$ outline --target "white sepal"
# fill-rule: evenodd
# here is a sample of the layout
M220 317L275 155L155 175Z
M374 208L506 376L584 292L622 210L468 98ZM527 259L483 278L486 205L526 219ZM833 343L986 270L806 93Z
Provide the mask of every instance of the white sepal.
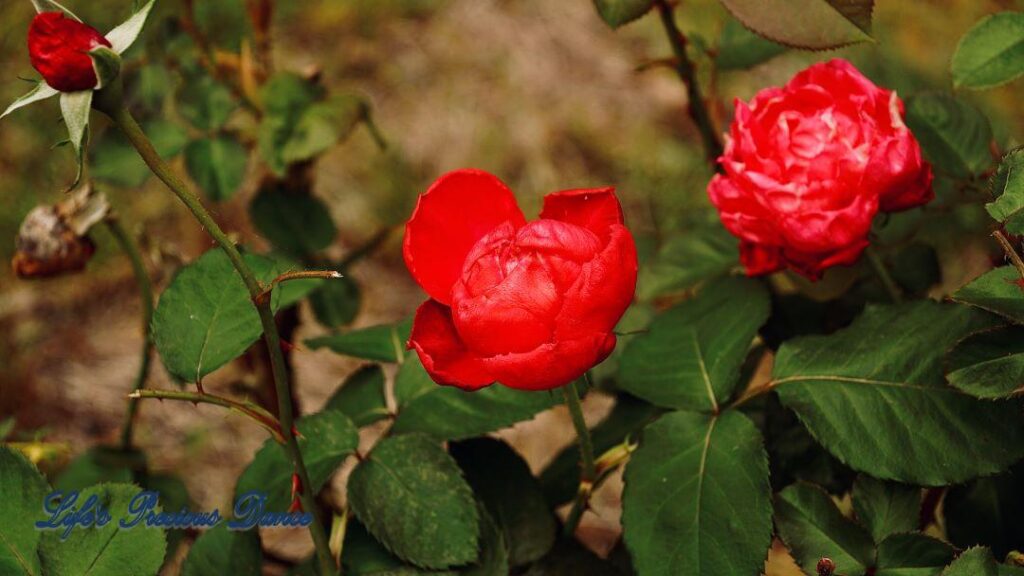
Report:
M116 53L121 54L131 46L140 34L151 10L155 3L155 0L150 0L124 22L113 29L106 36L107 40L111 43L113 49Z
M15 101L0 115L0 120L16 110L36 102L47 99L58 94L59 92L47 85L44 81L40 81L32 90Z

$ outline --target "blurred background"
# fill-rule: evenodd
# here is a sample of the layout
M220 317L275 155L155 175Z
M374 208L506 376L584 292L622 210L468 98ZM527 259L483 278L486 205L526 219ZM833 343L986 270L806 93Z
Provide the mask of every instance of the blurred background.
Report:
M374 238L387 238L375 252L347 271L363 292L354 327L397 321L413 313L423 296L407 274L400 255L401 227L419 194L441 173L461 167L479 167L500 176L516 193L529 218L538 212L543 194L560 189L616 185L643 256L650 262L664 243L712 221L704 188L711 174L686 111L686 91L671 68L657 64L672 53L656 16L651 15L613 32L601 20L588 0L306 0L276 3L271 29L273 68L318 78L327 89L365 96L388 147L382 152L364 125L319 159L312 169L313 194L327 205L339 232L325 254L339 260ZM106 230L96 231L97 254L83 273L51 280L21 281L6 266L0 267L0 422L13 415L11 439L49 443L42 467L56 471L87 448L116 439L141 345L138 299L129 265ZM715 120L722 131L728 126L733 100L784 82L809 63L833 57L851 58L872 80L905 96L927 90L951 90L948 64L960 36L986 13L1024 8L1024 2L985 0L878 0L874 20L875 43L822 53L779 50L779 56L746 70L708 71L723 28L737 26L715 0L685 0L676 15L691 40ZM236 477L265 438L264 431L220 410L180 403L145 403L136 436L155 470L172 470L184 479L194 502L203 509L228 503ZM140 235L159 292L178 266L211 247L205 235L178 203L107 130L107 120L93 114L93 174L127 228ZM135 87L138 108L189 133L178 102L186 99L191 85L170 61L197 37L179 33L186 12L198 35L226 53L238 53L248 33L244 0L160 0L126 72ZM0 260L10 262L19 225L32 206L59 201L74 172L73 152L58 143L66 137L55 100L21 110L0 122ZM27 0L0 0L0 102L6 105L31 87L18 78L36 78L26 55L26 30L34 11ZM300 405L305 412L316 410L359 363L330 353L299 348L293 355ZM227 200L207 202L223 226L257 251L268 246L250 221L248 205L267 171L255 157L249 160L240 189ZM573 437L566 417L558 410L504 433L538 470ZM1023 110L1015 84L995 90L961 95L988 114L1003 150L1021 141ZM946 284L957 285L986 267L992 249L981 240L937 241ZM594 550L604 554L618 535L617 491L612 481L584 525ZM67 0L67 6L100 30L107 30L129 14L128 0ZM204 382L208 391L244 393L259 376L243 360L221 370ZM324 332L302 305L295 342ZM231 113L227 125L245 138L254 122L241 107ZM270 534L284 557L300 556L309 544ZM158 364L150 385L173 386ZM587 405L594 419L608 408L596 397ZM967 213L949 226L975 227Z

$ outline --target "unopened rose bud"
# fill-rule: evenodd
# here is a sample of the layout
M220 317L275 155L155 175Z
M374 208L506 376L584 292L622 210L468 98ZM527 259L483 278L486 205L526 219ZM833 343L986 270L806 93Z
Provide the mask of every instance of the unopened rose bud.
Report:
M43 77L50 87L63 92L71 92L94 89L99 83L89 52L100 46L111 47L111 43L95 29L71 18L61 12L42 12L35 17L28 32L28 47L32 65Z

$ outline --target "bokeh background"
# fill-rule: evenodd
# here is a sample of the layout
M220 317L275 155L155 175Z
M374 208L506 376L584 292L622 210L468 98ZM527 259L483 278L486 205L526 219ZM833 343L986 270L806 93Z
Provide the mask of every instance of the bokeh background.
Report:
M382 153L364 128L323 157L315 167L315 194L327 203L340 232L328 253L337 258L407 218L416 197L439 174L459 167L479 167L499 175L517 194L528 216L537 213L543 194L560 189L602 185L616 185L645 258L666 240L708 221L705 185L710 176L696 133L686 114L686 92L671 68L645 65L671 54L657 17L649 16L614 32L606 26L587 0L304 0L278 2L271 33L275 68L320 74L326 87L366 95L390 148ZM139 307L130 268L107 233L101 229L93 236L100 249L84 274L33 283L16 279L8 266L0 266L0 421L14 416L13 440L47 442L43 466L54 471L91 446L116 439L141 344ZM960 36L985 13L1024 8L1024 2L1005 0L877 0L873 43L824 53L789 51L749 70L709 73L707 54L697 60L718 127L727 127L734 98L748 98L761 87L780 84L809 63L837 56L849 58L878 83L906 95L926 90L951 90L948 64ZM227 506L236 477L265 438L262 430L217 409L155 401L144 405L136 437L154 468L182 475L198 507ZM22 110L0 123L0 261L10 261L19 223L32 206L56 202L72 178L75 163L67 147L53 147L66 136L54 100ZM135 187L101 186L129 229L142 234L151 271L162 289L177 265L211 247L205 235L157 180ZM411 314L423 297L406 272L400 256L400 227L375 254L349 271L364 293L355 327L394 321ZM7 104L29 88L20 78L35 78L25 53L26 28L34 12L28 0L0 0L0 102ZM293 356L302 411L315 411L358 364L323 351L298 350ZM504 433L538 470L573 437L566 416L558 409ZM989 92L962 95L988 114L1003 149L1021 141L1023 110L1018 83ZM193 0L200 27L230 50L245 33L241 0ZM696 47L713 48L729 16L714 0L686 0L676 15ZM267 246L249 223L247 207L261 176L255 159L243 189L227 202L209 203L221 224L256 249ZM592 550L605 554L618 536L618 484L610 481L596 498L596 511L585 519L583 532ZM954 285L986 266L991 247L959 240L941 250L946 281ZM131 8L128 0L68 0L67 5L102 31L121 21ZM259 384L244 360L219 371L205 382L207 390L240 395ZM267 544L285 557L300 557L309 546L304 538L270 533ZM183 11L183 1L161 0L149 27L165 26ZM190 89L173 70L148 88L155 93ZM322 332L303 307L297 341ZM608 406L596 396L588 402L589 417L597 419ZM94 114L94 144L105 138L106 120ZM158 365L153 374L153 386L173 386ZM769 569L783 575L785 561ZM166 119L177 120L172 105Z

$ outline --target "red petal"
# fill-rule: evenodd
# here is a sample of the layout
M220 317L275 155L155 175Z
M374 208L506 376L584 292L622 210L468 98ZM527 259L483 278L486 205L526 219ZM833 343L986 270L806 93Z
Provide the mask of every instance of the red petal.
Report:
M495 379L489 375L479 358L471 353L460 338L453 323L450 308L434 300L427 300L417 310L409 343L409 348L415 348L424 367L433 380L439 384L450 385L469 390L479 389L493 383Z
M616 338L613 333L595 335L575 340L566 340L549 343L528 352L504 354L485 358L483 362L500 383L511 388L526 390L547 390L567 384L583 375L587 370L604 360L614 350Z
M99 46L111 46L110 42L92 27L67 17L61 12L44 12L35 16L28 33L28 45L30 57L33 66L43 77L49 86L57 90L69 92L91 89L96 86L97 80L92 61L87 52Z
M549 194L544 199L544 204L540 217L574 224L589 230L602 238L607 237L610 226L624 223L622 210L613 187L568 190Z
M465 169L448 173L438 178L426 192L420 196L415 209L407 224L403 250L406 264L413 277L432 298L443 304L450 304L450 289L461 274L466 256L477 241L499 225L509 221L517 228L526 222L512 192L497 178L485 171Z

